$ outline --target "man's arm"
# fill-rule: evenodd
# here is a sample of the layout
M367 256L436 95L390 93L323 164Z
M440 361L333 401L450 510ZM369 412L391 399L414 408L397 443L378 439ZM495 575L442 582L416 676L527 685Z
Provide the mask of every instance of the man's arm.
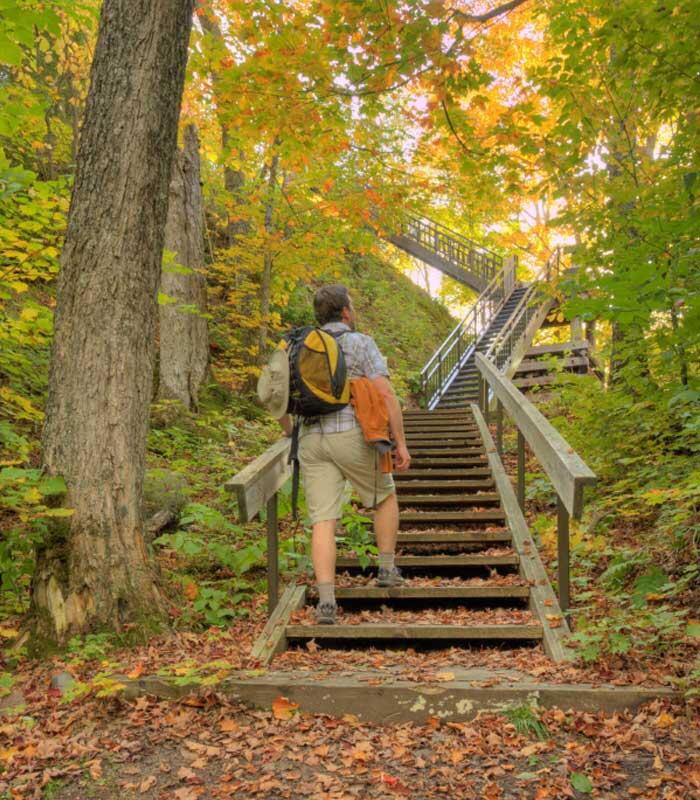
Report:
M399 403L389 379L383 376L377 376L372 379L372 383L384 400L388 412L391 435L396 443L395 464L396 471L401 472L408 470L411 458L406 446L402 413Z

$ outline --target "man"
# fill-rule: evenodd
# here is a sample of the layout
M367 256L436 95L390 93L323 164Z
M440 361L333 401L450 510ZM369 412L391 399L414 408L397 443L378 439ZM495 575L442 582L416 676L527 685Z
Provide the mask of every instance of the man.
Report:
M404 581L394 561L399 518L398 506L393 477L377 469L377 451L366 443L352 404L340 410L320 417L302 428L299 446L299 456L307 505L312 524L312 558L319 594L317 619L320 624L332 624L336 622L335 579L336 552L335 539L336 523L341 511L345 482L349 480L365 507L375 507L374 528L379 555L378 586L398 586ZM333 333L345 332L337 339L345 357L349 379L364 377L370 379L386 404L392 437L395 443L394 470L400 472L409 469L410 456L406 446L401 409L390 382L385 362L374 340L369 336L355 332L356 315L347 288L341 285L328 285L319 289L314 296L314 311L318 323L323 329ZM287 434L291 434L292 422L288 414L279 421Z

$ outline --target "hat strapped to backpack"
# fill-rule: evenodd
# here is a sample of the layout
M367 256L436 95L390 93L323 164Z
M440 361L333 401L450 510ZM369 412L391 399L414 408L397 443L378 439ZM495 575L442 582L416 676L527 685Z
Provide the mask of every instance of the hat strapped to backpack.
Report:
M289 359L286 350L278 347L272 354L268 363L263 369L257 383L257 392L260 402L270 413L274 418L279 419L288 412L290 389L290 378Z

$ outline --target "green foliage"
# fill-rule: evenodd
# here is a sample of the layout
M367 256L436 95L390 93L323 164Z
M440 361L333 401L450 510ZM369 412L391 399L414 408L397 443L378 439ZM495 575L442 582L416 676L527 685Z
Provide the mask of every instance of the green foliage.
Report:
M656 607L637 608L628 604L622 605L629 598L623 595L616 595L616 601L620 603L620 607L609 606L606 614L593 622L582 620L572 639L577 645L577 653L585 662L593 662L606 655L631 655L644 652L653 653L659 656L666 652L676 645L686 626L685 619L687 611L674 609L666 604Z
M0 521L9 520L7 526L3 525L0 541L0 593L4 602L12 602L26 587L33 571L34 548L47 534L47 519L69 517L72 513L71 509L60 507L57 503L67 490L63 478L42 476L41 470L6 467L0 470Z
M114 638L112 634L104 632L103 633L87 634L84 636L77 636L70 639L67 646L67 652L72 656L71 660L73 664L79 664L86 661L105 659L110 650L114 647Z
M541 721L537 707L527 703L517 704L504 709L503 714L506 718L514 727L517 733L523 736L533 737L540 740L545 740L548 736L548 730L545 724Z
M572 772L570 778L571 786L577 791L586 794L592 793L593 785L589 778L583 773Z
M346 506L340 522L344 532L342 536L337 537L337 543L346 548L356 555L360 564L364 570L378 554L374 536L371 531L372 519L356 512L351 506Z
M0 698L8 696L11 692L14 685L14 678L12 674L8 672L0 672Z

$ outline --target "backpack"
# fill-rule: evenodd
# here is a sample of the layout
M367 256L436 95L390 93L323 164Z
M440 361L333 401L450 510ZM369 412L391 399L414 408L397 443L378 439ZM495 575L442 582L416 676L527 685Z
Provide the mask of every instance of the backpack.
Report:
M290 376L288 414L308 419L314 418L339 410L350 402L350 388L344 354L337 341L346 331L334 333L311 326L306 326L291 330L284 338L282 346L287 350Z
M289 364L289 399L287 411L295 417L288 463L293 466L292 487L292 504L293 518L297 519L299 476L298 441L302 420L311 420L342 409L350 403L350 385L344 353L337 340L349 331L331 332L312 326L305 326L288 331L281 345L287 352Z

